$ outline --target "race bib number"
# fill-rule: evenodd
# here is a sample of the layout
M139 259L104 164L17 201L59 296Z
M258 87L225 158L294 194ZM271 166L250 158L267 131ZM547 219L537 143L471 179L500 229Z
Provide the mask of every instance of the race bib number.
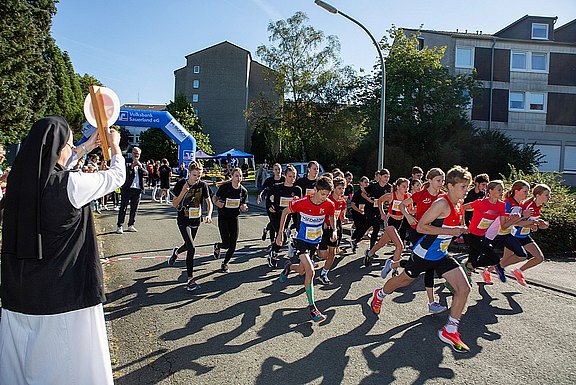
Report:
M227 198L226 200L225 207L228 208L234 209L239 208L240 204L240 199L235 199Z
M440 249L443 253L447 252L449 246L451 241L451 238L449 238L442 241L441 241L440 245Z
M311 189L307 188L305 192L305 193L307 196L311 196L314 195L315 191L315 189Z
M494 221L495 220L485 219L487 218L482 218L479 224L478 223L478 228L481 229L488 229L490 226Z
M374 200L373 205L374 208L378 208L378 200Z
M525 236L526 235L530 234L531 230L529 227L522 227L520 233L520 234Z
M312 241L316 241L318 239L322 236L322 227L307 227L306 230L305 238L308 240Z
M289 203L294 199L291 197L280 197L280 207L288 207Z
M190 207L188 210L188 217L191 218L200 218L201 216L201 211L200 207Z
M358 209L359 207L359 210L363 211L365 206L365 204L359 204Z
M400 211L399 206L401 202L400 200L393 200L392 205L392 210L395 211Z
M335 217L337 220L340 216L341 212L341 210L335 210Z

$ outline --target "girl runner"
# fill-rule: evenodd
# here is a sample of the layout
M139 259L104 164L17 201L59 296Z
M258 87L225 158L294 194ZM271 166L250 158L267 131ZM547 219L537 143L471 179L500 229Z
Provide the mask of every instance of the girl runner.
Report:
M550 226L548 222L540 218L540 211L543 205L549 201L551 196L551 188L545 184L537 184L532 191L533 197L522 203L523 211L531 214L528 220L533 222L530 226L517 228L514 234L528 253L528 260L521 267L513 269L512 272L520 285L526 286L526 283L523 272L543 262L544 258L542 251L530 235L530 233L541 229L546 229ZM509 253L507 259L503 261L502 268L523 260L514 254Z
M225 273L229 272L228 264L236 248L239 233L238 224L238 218L240 211L244 212L248 211L247 201L248 195L246 188L241 185L242 177L242 172L240 168L232 169L231 180L222 184L213 198L214 203L218 208L218 226L222 242L214 244L214 258L219 259L221 248L227 249L226 255L221 267L221 271Z
M187 279L186 289L189 291L197 290L200 286L195 281L193 275L194 260L195 250L194 241L200 225L202 217L202 201L205 201L207 209L207 214L205 218L205 223L212 223L212 214L213 208L210 191L206 182L199 180L202 174L203 168L201 164L196 162L191 162L188 167L188 178L179 180L174 187L174 192L175 196L172 202L173 207L177 208L178 212L177 221L178 227L184 241L184 244L178 248L174 248L168 262L170 266L174 264L179 253L187 251L186 259Z
M257 199L257 203L259 206L263 198L265 201L265 206L270 219L270 210L271 201L268 199L270 190L273 186L277 184L284 183L285 177L281 175L282 169L280 163L275 163L273 166L273 176L267 178L262 185L262 189L258 195ZM271 231L270 220L269 223L263 228L262 241L265 241L266 237L268 231ZM270 238L272 244L275 240L275 234L271 233Z
M357 232L363 229L366 221L365 208L368 202L362 195L364 191L365 187L369 186L369 181L368 177L364 176L360 178L359 184L359 188L354 194L351 201L351 209L352 217L354 225L354 231L351 238L352 253L356 253L358 242Z

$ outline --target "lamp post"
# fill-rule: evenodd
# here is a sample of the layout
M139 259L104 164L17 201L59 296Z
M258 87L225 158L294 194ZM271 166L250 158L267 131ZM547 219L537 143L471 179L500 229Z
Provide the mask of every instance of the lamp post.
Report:
M368 29L359 22L331 5L321 0L315 0L315 4L334 14L339 14L353 22L365 31L372 41L377 50L382 68L381 85L380 117L379 134L378 161L378 170L382 169L384 166L384 143L385 115L385 62L379 45L372 34L370 33Z

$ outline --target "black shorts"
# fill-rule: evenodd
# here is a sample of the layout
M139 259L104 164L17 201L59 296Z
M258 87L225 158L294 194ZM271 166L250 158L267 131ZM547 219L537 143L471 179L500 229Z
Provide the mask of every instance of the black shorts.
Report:
M331 241L331 238L334 232L332 228L325 228L324 230L323 228L323 233L321 241L319 245L318 250L327 250L329 246L330 247L336 247L338 241Z
M494 247L498 249L506 248L512 251L516 255L521 258L529 258L529 254L525 250L519 239L510 234L504 235L497 235L493 242Z
M517 238L522 246L525 246L531 243L534 243L534 241L530 235L525 236L527 237L519 237ZM529 253L528 256L529 259L531 257Z
M387 220L387 224L388 226L392 226L394 227L399 231L403 221L402 220L398 220L391 217L388 217Z
M297 258L301 255L304 254L308 254L308 255L312 254L317 250L318 246L318 244L314 244L303 241L299 239L295 239L293 240L295 251L296 249L296 253L295 257Z
M412 253L410 257L406 263L404 270L409 277L413 279L417 278L421 273L430 270L434 270L439 277L442 277L443 274L456 268L460 267L459 263L451 256L446 256L438 260L430 261L432 260L426 260Z

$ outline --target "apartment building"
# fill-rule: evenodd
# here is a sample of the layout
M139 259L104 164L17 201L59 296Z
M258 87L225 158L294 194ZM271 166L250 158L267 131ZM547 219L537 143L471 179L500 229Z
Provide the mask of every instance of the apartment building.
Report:
M245 116L245 112L251 101L263 96L272 100L279 100L279 96L273 91L273 79L268 78L271 72L269 68L253 60L250 52L227 41L220 43L193 53L186 56L186 66L174 71L175 79L175 96L182 94L194 105L195 111L200 118L204 132L209 134L213 149L218 153L234 148L247 152L251 151L251 141L252 131Z
M482 94L473 100L469 114L476 127L502 130L517 143L534 144L544 156L540 171L561 171L567 183L576 186L576 19L556 28L557 17L531 16L527 15L493 34L485 34L480 31L459 31L453 32L425 30L404 29L407 34L419 34L419 47L446 46L446 52L442 62L454 74L473 73L483 86Z

